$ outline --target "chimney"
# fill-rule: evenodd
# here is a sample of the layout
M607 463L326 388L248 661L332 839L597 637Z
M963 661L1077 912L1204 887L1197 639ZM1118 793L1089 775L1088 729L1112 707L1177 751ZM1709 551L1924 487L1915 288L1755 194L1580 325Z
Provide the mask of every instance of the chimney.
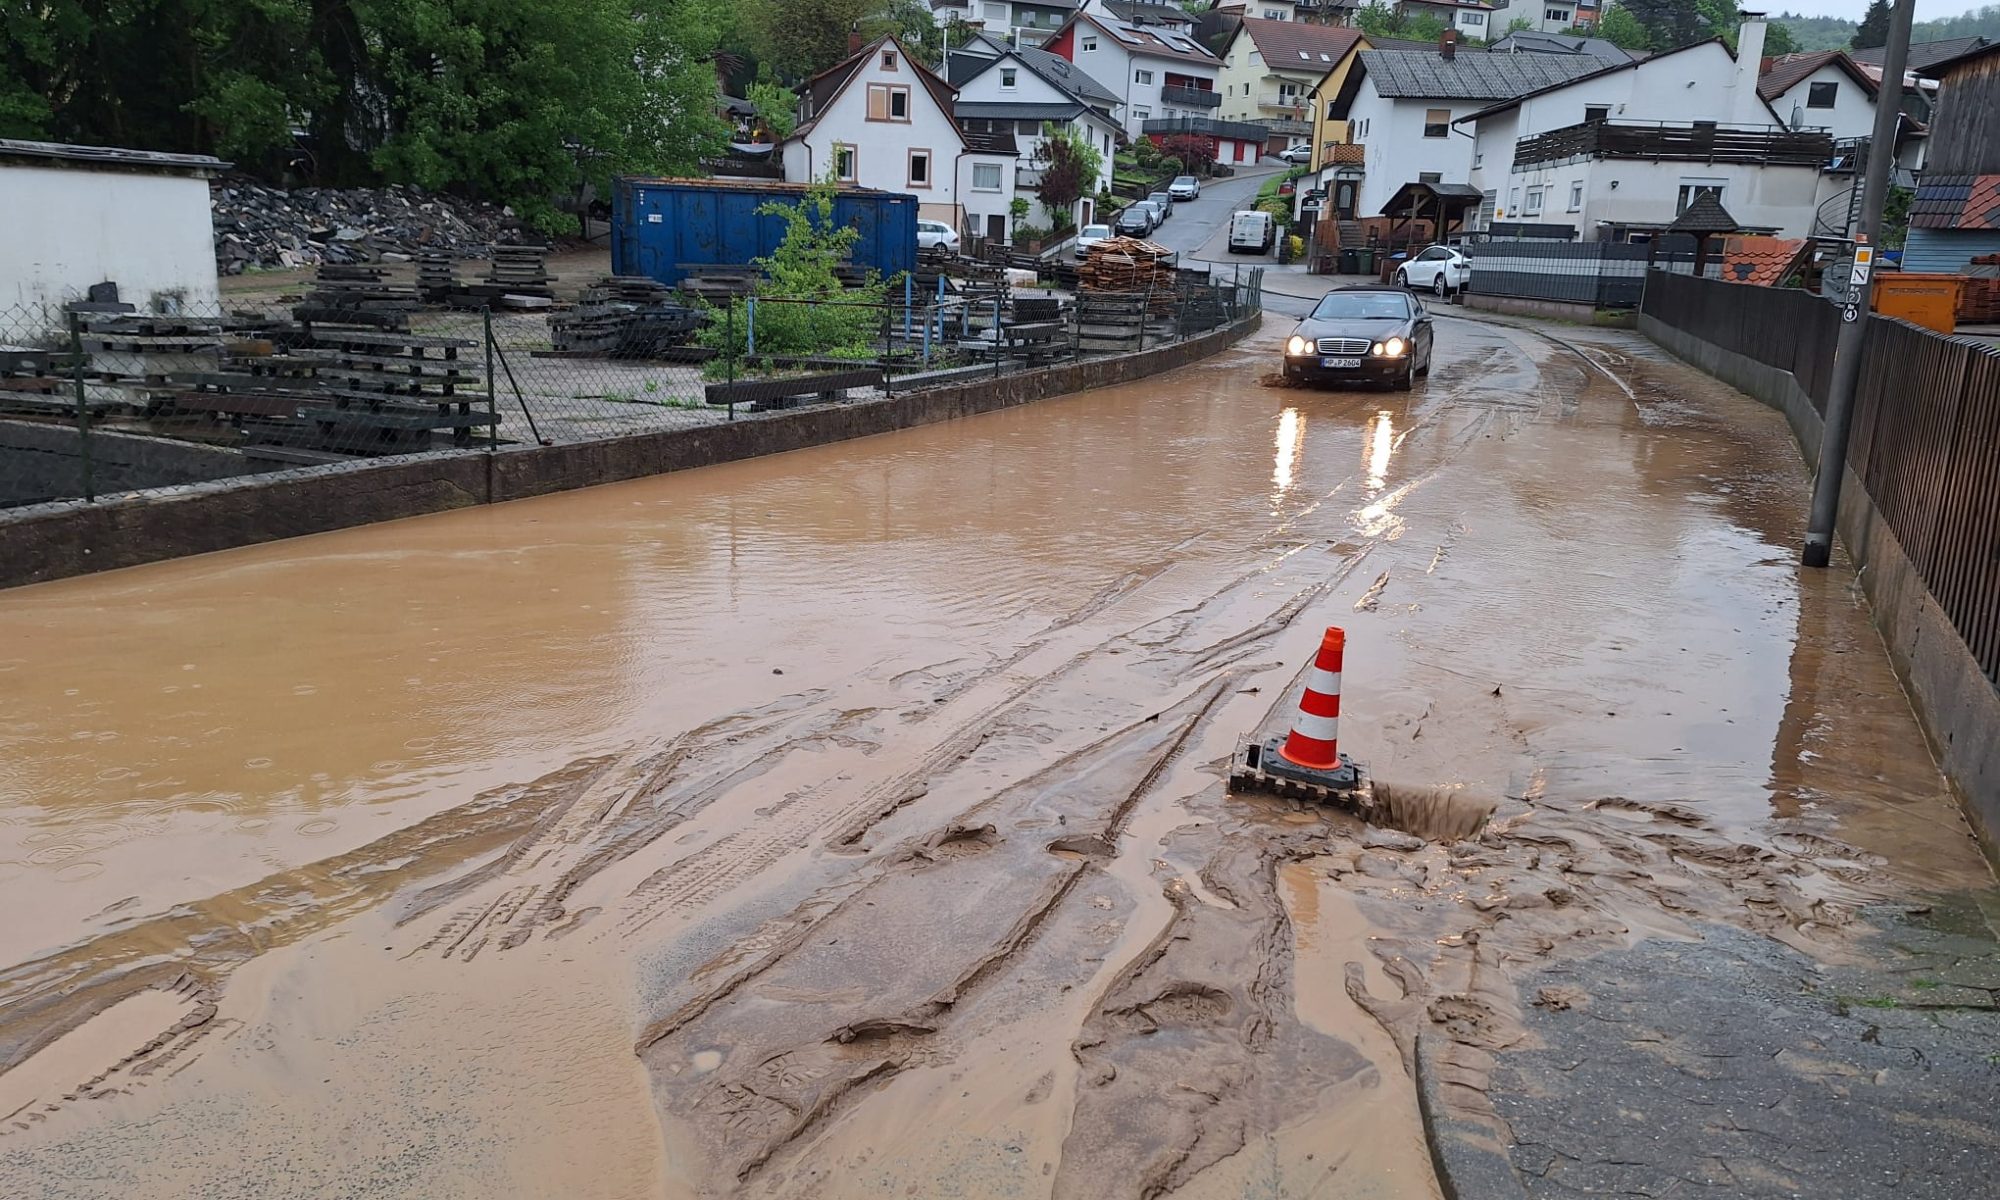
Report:
M864 42L857 23L850 26L847 43L849 56L860 53L864 46Z
M1764 12L1744 10L1738 13L1741 21L1737 36L1735 77L1732 81L1734 112L1731 119L1738 122L1753 123L1768 123L1768 115L1759 118L1760 108L1757 91L1760 78L1767 27Z
M1441 58L1445 61L1454 61L1458 35L1456 29L1448 28L1439 36L1438 50Z

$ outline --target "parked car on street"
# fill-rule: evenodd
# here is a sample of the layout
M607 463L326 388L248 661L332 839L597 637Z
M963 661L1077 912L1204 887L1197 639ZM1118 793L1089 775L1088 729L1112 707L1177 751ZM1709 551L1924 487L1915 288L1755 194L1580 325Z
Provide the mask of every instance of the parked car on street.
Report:
M1121 211L1112 225L1119 236L1145 238L1153 230L1153 220L1148 206L1141 204L1134 204Z
M1150 193L1147 198L1148 202L1155 204L1161 211L1162 220L1171 215L1174 202L1169 190Z
M1293 165L1308 165L1312 160L1313 153L1311 145L1302 145L1291 147L1280 153L1278 157L1284 161Z
M960 247L959 235L950 225L937 221L920 219L917 223L917 242L919 250L933 254L956 255Z
M1270 213L1253 210L1240 210L1232 213L1229 230L1228 248L1231 253L1267 253L1273 246L1276 234L1276 222Z
M1114 236L1111 226L1103 224L1091 224L1083 227L1077 234L1075 256L1080 260L1088 254L1090 248L1099 242Z
M1327 293L1288 337L1283 348L1285 378L1309 383L1380 382L1401 390L1409 391L1418 375L1429 375L1433 351L1432 321L1420 302L1404 290L1377 284L1341 288Z
M1172 199L1179 201L1186 201L1198 198L1200 193L1200 180L1194 175L1181 175L1172 180L1167 190Z
M1470 282L1471 264L1461 251L1448 246L1434 245L1424 250L1396 269L1395 282L1403 286L1429 291L1439 299L1463 290Z
M1149 222L1148 233L1158 228L1165 221L1165 212L1159 205L1149 199L1136 201L1132 207L1139 209L1146 214Z

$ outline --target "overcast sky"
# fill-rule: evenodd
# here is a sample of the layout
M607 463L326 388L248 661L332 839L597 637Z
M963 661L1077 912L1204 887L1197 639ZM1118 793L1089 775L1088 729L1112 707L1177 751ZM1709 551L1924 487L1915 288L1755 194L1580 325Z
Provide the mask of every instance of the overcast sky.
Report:
M1790 0L1784 3L1769 3L1769 11L1774 14L1790 12L1802 15L1843 17L1858 22L1867 8L1867 0ZM1993 2L1993 0L1918 0L1915 15L1916 20L1928 20L1963 14ZM1739 3L1739 7L1754 7Z

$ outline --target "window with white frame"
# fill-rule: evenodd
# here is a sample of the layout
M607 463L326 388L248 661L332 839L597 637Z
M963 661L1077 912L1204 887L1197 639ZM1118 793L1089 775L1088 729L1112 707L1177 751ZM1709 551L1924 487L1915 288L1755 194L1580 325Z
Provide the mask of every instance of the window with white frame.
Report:
M881 64L883 69L893 71L898 69L897 55L895 51L890 49L884 49L881 53Z
M1610 105L1586 105L1584 109L1584 123L1596 123L1608 120L1610 113Z
M1806 107L1816 109L1830 109L1835 107L1838 88L1838 82L1814 82L1809 85Z
M1526 202L1521 214L1527 217L1535 217L1541 215L1543 207L1545 188L1530 185L1526 190Z
M1079 43L1080 52L1092 52L1098 50L1098 39L1094 34L1080 38Z
M995 163L975 163L973 169L972 184L973 190L986 191L1000 191L1002 186L1002 170L1000 165Z
M1004 90L1014 90L1017 86L1017 79L1018 73L1017 68L1009 67L1003 67L1000 71L1000 87Z
M985 20L1004 23L1008 16L1008 6L1004 3L996 3L990 0L982 5Z
M931 188L931 152L926 149L911 149L908 153L907 186L912 188L927 189Z
M1511 214L1518 215L1520 209L1521 191L1519 187L1510 188L1508 200L1504 215Z
M1445 138L1449 136L1450 110L1446 108L1426 109L1423 133L1424 138Z
M1152 71L1141 69L1135 71L1134 82L1141 85L1150 85L1153 81L1154 76Z
M1144 107L1139 107L1134 109L1134 115L1137 120L1143 121L1149 119L1152 114L1150 108Z
M836 179L843 182L852 182L856 180L857 160L856 146L836 143L833 148Z
M1571 182L1568 206L1568 212L1581 212L1583 205L1584 185L1580 182Z
M1683 213L1700 196L1704 194L1711 195L1719 204L1723 201L1727 183L1725 179L1709 178L1683 178L1680 182L1677 201L1676 215Z
M1545 19L1551 22L1559 23L1565 26L1573 25L1573 10L1565 8L1549 7L1545 9Z

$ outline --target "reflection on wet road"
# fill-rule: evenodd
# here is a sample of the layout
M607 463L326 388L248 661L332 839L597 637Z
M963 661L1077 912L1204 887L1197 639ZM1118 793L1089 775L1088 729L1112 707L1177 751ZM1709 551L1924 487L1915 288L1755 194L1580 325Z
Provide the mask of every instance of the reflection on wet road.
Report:
M1164 378L982 417L744 463L0 593L0 888L0 1189L11 1195L402 1195L1434 1196L1406 1062L1412 1023L1436 1021L1473 1054L1511 1027L1477 964L1585 951L1701 914L1817 946L1863 898L1985 878L1872 634L1839 573L1801 578L1792 564L1804 481L1780 419L1615 335L1598 334L1633 396L1571 351L1523 330L1441 319L1434 377L1410 394L1264 387L1282 320L1250 344ZM1488 839L1447 848L1220 788L1237 737L1286 720L1287 690L1325 624L1349 628L1344 746L1403 794L1467 792L1502 805Z

